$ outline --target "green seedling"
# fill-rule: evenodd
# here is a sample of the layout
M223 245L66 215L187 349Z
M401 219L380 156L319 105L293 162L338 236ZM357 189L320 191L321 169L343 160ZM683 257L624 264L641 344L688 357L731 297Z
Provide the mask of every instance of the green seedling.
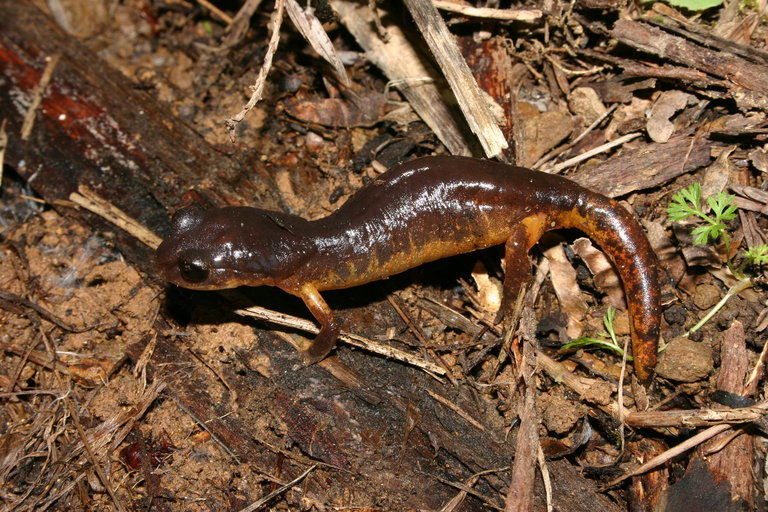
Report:
M704 225L696 227L691 233L695 238L695 243L701 245L707 245L710 240L722 239L723 243L726 247L726 254L730 253L730 238L726 230L725 222L734 219L736 215L737 207L731 203L735 197L720 191L716 198L711 196L706 199L713 215L706 214L703 210L701 204L701 186L696 183L682 190L673 195L672 201L667 210L670 220L675 221L682 221L692 217L697 217L705 221Z
M723 0L665 0L665 2L675 7L683 8L695 12L703 11L723 4ZM649 0L645 3L651 3L651 0Z
M623 347L618 343L614 328L614 322L616 314L616 309L609 305L602 321L606 331L598 335L602 338L596 338L585 336L577 338L562 346L561 349L590 348L603 348L614 352L623 357L624 353ZM627 355L627 360L633 360L632 356Z
M725 223L735 218L738 210L737 206L732 204L735 197L722 191L715 196L706 197L706 202L710 209L710 214L706 213L702 208L701 187L697 182L692 185L679 191L672 196L672 201L667 209L667 213L671 221L681 221L694 217L704 221L703 225L695 227L691 232L694 237L694 243L701 245L706 245L721 239L723 245L725 260L728 268L737 281L728 291L725 295L686 335L696 331L714 316L725 304L731 297L754 285L754 281L746 275L744 271L747 264L758 266L768 263L768 244L748 248L741 256L741 265L735 266L731 257L731 239Z
M754 265L759 266L768 263L768 245L764 244L757 246L753 247L749 247L747 252L744 254L744 258L750 262Z

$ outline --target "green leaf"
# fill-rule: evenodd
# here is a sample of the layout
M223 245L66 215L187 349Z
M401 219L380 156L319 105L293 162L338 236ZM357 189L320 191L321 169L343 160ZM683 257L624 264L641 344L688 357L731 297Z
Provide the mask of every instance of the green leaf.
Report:
M672 221L680 221L684 220L689 217L696 215L696 212L689 207L685 204L672 203L667 209L667 213Z
M590 347L601 348L614 352L622 356L624 352L622 348L608 341L589 337L579 337L562 346L561 349L586 348ZM631 361L633 357L628 355L627 359Z
M714 213L718 221L723 221L732 220L737 215L735 214L737 207L731 204L735 197L720 190L716 198L711 196L707 198L707 202Z
M701 211L701 187L699 183L694 183L687 188L680 191L680 195L691 204L696 211Z
M690 186L679 191L672 196L672 201L667 209L667 213L672 221L680 221L692 216L699 216L704 215L700 208L701 190L699 183L695 183Z
M749 247L748 251L744 255L744 257L756 265L760 265L768 263L768 244L763 244L758 246Z
M666 2L673 6L683 8L692 11L702 11L710 8L719 6L723 4L723 0L666 0Z
M691 233L694 238L694 243L700 245L705 245L709 242L709 238L716 239L720 236L726 225L719 223L714 225L709 224L700 226L693 229Z
M614 329L613 325L616 314L616 309L609 305L603 318L603 324L608 334L615 344L616 342L616 338Z

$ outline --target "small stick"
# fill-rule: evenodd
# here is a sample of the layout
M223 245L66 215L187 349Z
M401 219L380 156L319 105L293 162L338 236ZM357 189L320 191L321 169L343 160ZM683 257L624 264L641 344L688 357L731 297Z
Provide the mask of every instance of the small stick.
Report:
M117 207L97 195L85 186L81 185L76 192L72 193L69 198L72 202L102 217L113 224L127 232L151 248L156 249L163 240Z
M440 366L408 353L352 333L344 332L339 335L339 340L356 347L413 365L433 374L445 375L446 371ZM277 312L257 306L251 306L247 308L234 310L236 314L256 318L280 325L297 329L314 334L320 332L315 324L305 319Z
M633 133L627 134L605 144L596 147L588 151L553 166L551 171L547 170L544 172L558 173L563 170L574 165L590 158L593 156L613 148L631 140L641 135L640 133L637 132Z
M317 466L313 465L308 468L307 470L290 482L280 487L271 493L267 495L241 510L240 512L253 512L265 504L273 498L285 492L300 482L310 474Z
M28 140L34 125L35 115L42 101L43 94L49 83L53 73L60 59L61 54L55 54L46 58L47 62L40 79L38 86L34 89L30 103L24 118L20 133L21 140Z
M432 4L439 9L445 11L461 14L465 16L510 21L519 21L532 22L539 19L543 16L543 12L539 9L500 9L494 8L476 7L446 0L432 0Z

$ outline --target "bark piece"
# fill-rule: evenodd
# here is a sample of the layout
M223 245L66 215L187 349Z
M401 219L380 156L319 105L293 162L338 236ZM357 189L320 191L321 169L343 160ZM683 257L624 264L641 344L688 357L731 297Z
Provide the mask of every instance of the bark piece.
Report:
M652 143L629 150L625 150L621 154L602 163L581 170L571 178L581 185L611 197L619 197L635 191L657 186L680 175L708 164L712 160L710 152L713 142L704 134L680 134L671 138L667 143Z
M452 154L467 155L471 154L467 136L463 132L464 128L457 122L435 83L440 81L431 65L425 62L402 29L394 24L385 26L388 36L386 41L381 39L373 27L373 19L380 14L371 10L370 6L346 0L333 0L332 5L339 15L342 22L365 51L368 59L382 70L389 80L401 91L415 111L434 132Z
M610 34L621 42L640 50L687 66L713 76L720 77L733 95L743 89L755 92L764 97L768 94L768 81L764 80L768 72L768 66L750 61L727 51L707 48L658 28L641 22L629 20L618 20Z

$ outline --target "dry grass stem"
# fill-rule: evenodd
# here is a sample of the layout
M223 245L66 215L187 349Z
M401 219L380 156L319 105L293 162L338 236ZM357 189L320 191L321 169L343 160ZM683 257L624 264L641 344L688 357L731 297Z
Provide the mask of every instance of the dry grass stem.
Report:
M38 109L42 101L43 94L49 83L61 56L60 54L55 54L48 57L46 64L40 79L39 83L33 92L31 100L23 121L20 134L22 140L27 140L31 134Z
M339 15L341 22L365 51L367 59L380 69L392 84L398 88L413 109L431 129L452 155L471 155L470 148L457 121L453 118L453 113L441 96L441 87L438 73L426 63L418 49L414 47L406 33L396 24L385 26L387 36L386 40L382 39L375 27L375 20L379 18L378 12L374 12L369 5L349 0L332 0L332 6ZM383 19L387 14L377 7Z
M381 344L369 339L352 333L342 332L339 340L356 347L361 348L380 355L407 363L422 369L432 374L445 375L445 370L437 365L418 357L389 346ZM307 320L256 306L252 306L248 308L235 310L236 314L260 319L276 324L316 334L320 331L315 324Z
M278 46L280 33L280 28L282 24L285 0L277 0L275 8L270 21L271 29L271 34L267 50L264 61L254 84L251 88L252 93L250 98L246 105L237 114L224 121L230 132L230 138L234 141L236 127L261 99L265 82L272 65L273 58Z
M314 15L310 9L302 10L296 0L285 0L285 8L294 25L316 52L332 66L345 85L349 86L351 82L347 74L343 64L330 39L323 28L321 23Z
M471 130L477 137L487 157L491 158L499 155L501 151L507 148L508 144L489 106L487 96L482 93L459 49L456 41L434 5L427 0L405 0L405 4L436 60L450 87Z
M432 4L438 9L450 12L461 14L469 17L473 17L493 19L509 21L522 21L531 22L539 19L543 16L543 12L539 9L504 9L476 7L446 0L432 0Z
M157 248L162 240L157 236L124 212L112 204L100 197L82 184L75 193L70 194L70 201L86 209L110 222L116 226L126 231L146 245L153 249Z

